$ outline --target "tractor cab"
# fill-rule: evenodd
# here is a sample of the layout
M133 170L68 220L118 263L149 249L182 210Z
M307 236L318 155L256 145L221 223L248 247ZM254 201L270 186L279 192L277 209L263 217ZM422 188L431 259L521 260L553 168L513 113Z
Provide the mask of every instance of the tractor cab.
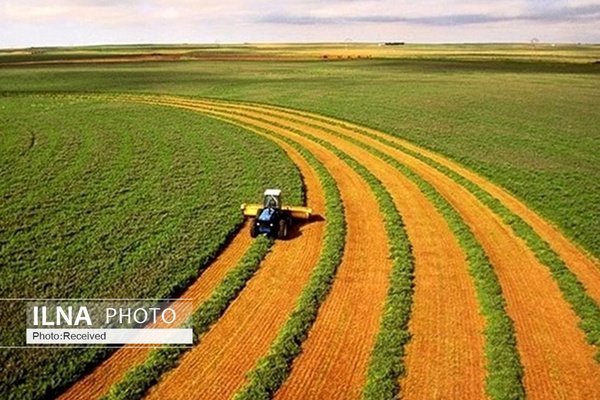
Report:
M264 208L275 209L281 209L281 190L277 189L267 189L264 193L264 200L263 204Z

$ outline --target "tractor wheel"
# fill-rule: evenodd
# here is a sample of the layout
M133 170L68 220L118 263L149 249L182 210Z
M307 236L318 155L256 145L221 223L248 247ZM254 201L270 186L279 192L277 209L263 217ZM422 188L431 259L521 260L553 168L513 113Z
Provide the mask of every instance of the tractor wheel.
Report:
M258 235L258 231L256 223L254 223L254 222L250 224L250 235L252 238L256 238Z
M286 220L283 219L279 221L279 226L278 237L279 239L283 239L287 238L288 234L288 225Z

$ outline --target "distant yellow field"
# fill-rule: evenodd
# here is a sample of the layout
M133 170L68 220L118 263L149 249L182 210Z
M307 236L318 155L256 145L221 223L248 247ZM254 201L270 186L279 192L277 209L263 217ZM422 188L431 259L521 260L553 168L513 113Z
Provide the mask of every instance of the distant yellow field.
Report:
M504 60L521 61L543 61L567 63L592 63L600 61L600 45L550 44L439 44L402 44L390 45L383 43L350 43L262 44L215 44L151 45L112 46L95 46L71 48L41 48L6 50L0 50L0 61L10 61L17 58L23 62L29 55L33 60L63 57L70 59L103 58L112 56L127 57L161 56L182 59L191 59L219 57L236 58L270 58L319 59L353 59L374 58L397 59L449 59L469 61L479 60L500 61Z

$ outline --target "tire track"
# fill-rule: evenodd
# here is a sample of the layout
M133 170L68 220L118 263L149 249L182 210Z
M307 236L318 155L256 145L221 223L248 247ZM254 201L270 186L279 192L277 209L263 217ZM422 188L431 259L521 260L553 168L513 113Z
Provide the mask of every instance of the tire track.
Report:
M300 227L298 236L288 241L277 241L272 252L264 260L260 270L217 323L205 334L200 343L183 357L178 368L166 375L148 394L148 399L187 399L191 398L212 399L221 399L230 398L245 380L245 374L266 351L293 308L300 293L320 257L325 221L314 221ZM278 142L301 170L307 190L307 200L317 215L322 215L325 209L325 198L317 176L308 163L288 145L282 142Z
M414 351L434 357L438 363L423 363L423 356L414 358L414 364L409 366L410 385L407 391L416 398L429 397L434 393L441 391L450 395L480 398L484 396L484 375L483 338L481 334L484 324L478 313L475 290L467 271L465 256L443 217L420 191L418 187L389 165L364 150L335 138L327 137L327 141L364 163L383 182L403 215L416 260L415 312L411 322ZM306 398L357 397L364 381L365 363L371 349L368 345L361 347L362 357L353 350L351 355L343 355L361 340L362 329L357 325L339 330L346 333L347 337L336 338L331 331L346 322L334 316L337 303L347 302L348 314L353 308L360 310L360 304L352 304L350 298L354 295L359 302L373 290L357 287L354 293L347 293L326 301L306 343L304 353L297 360L289 380L278 394L278 398ZM359 271L344 275L341 268L330 296L335 296L336 283L356 279ZM307 148L315 146L308 140L295 135L294 139ZM324 133L309 127L301 127L304 131L318 136ZM441 342L461 344L452 346L437 346ZM347 360L346 368L340 367L341 360ZM244 123L262 123L243 118ZM360 240L349 236L348 243ZM378 326L363 329L378 331ZM367 221L370 217L365 215L359 221ZM258 119L267 117L263 115L252 115ZM446 373L450 368L457 372L451 374ZM368 193L371 188L363 188Z
M90 372L75 383L57 399L66 400L97 399L107 393L110 388L122 378L129 369L143 362L153 349L149 347L142 347L124 346L113 353L105 360ZM236 265L250 246L251 240L245 229L246 223L219 256L211 263L194 283L182 294L181 298L194 298L193 304L194 310L201 303L208 298L229 270ZM181 308L181 302L175 301L171 307L177 309ZM152 328L160 328L162 324L152 324Z

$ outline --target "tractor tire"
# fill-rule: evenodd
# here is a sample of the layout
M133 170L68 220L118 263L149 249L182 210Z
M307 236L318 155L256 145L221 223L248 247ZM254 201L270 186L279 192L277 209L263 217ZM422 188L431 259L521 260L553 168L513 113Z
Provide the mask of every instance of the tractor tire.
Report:
M279 221L279 226L278 235L277 235L279 239L286 239L288 235L288 224L286 220L284 219L283 219Z
M252 238L256 238L258 235L258 230L256 224L257 223L252 222L250 225L250 235Z

